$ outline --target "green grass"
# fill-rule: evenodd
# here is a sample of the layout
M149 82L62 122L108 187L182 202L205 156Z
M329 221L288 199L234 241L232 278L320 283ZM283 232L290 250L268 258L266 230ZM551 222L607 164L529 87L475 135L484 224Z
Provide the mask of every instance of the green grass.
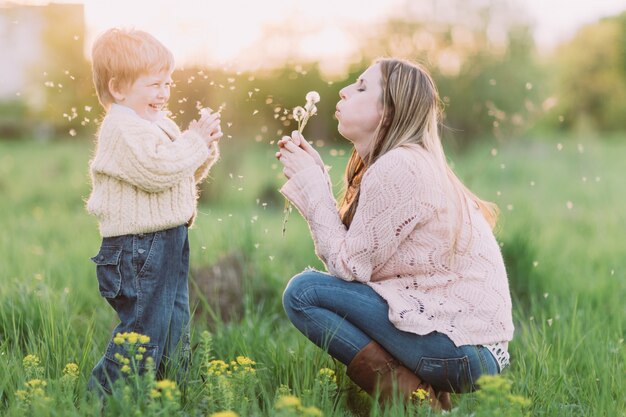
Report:
M512 365L504 374L512 383L512 394L532 400L528 413L534 416L626 416L626 350L624 345L626 284L623 232L626 228L623 163L626 158L626 141L584 141L562 138L562 150L556 141L523 140L498 147L495 157L490 146L480 146L461 157L455 157L456 169L473 191L500 204L502 214L498 237L502 244L514 298L515 339L510 346ZM40 357L49 401L29 411L38 415L63 416L101 415L98 403L84 391L93 364L99 358L115 323L114 313L98 293L94 268L89 258L97 252L100 241L95 220L83 208L89 192L87 168L91 144L77 143L0 142L0 364L0 415L17 416L25 415L15 394L31 376L21 361L28 353ZM284 238L281 233L283 199L277 192L282 180L270 145L242 146L225 140L222 147L224 154L203 191L200 214L190 234L192 267L211 265L229 253L238 253L244 264L243 316L228 324L204 315L193 321L194 359L190 375L200 382L201 331L209 329L212 336L210 356L228 361L242 354L258 362L250 415L278 415L273 402L284 384L308 406L318 406L326 415L406 415L400 410L383 411L358 401L342 368L298 333L283 314L280 299L286 280L309 265L320 268L306 225L297 212L291 213ZM514 409L508 399L498 406L474 394L455 397L456 415L495 416ZM179 415L203 416L213 411L199 382L183 393ZM337 371L338 394L326 397L316 392L317 371L325 366ZM59 383L65 363L77 362L81 374L69 397ZM338 183L346 156L326 156L326 161L336 166L331 172ZM122 402L126 415L135 415L140 405ZM141 415L159 415L152 408ZM112 408L101 412L113 416Z

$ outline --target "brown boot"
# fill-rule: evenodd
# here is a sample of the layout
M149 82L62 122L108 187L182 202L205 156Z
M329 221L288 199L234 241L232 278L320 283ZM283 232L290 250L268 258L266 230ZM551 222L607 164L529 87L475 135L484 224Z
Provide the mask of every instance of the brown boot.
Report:
M407 401L411 399L413 392L419 389L426 391L431 407L436 410L441 410L441 405L432 387L422 381L412 372L393 357L381 346L377 342L372 341L356 354L348 366L347 373L351 380L372 396L379 392L379 400L383 403L392 399L394 395Z
M449 392L443 391L440 391L436 392L436 397L439 401L441 404L441 409L447 411L451 411L452 407L450 396Z

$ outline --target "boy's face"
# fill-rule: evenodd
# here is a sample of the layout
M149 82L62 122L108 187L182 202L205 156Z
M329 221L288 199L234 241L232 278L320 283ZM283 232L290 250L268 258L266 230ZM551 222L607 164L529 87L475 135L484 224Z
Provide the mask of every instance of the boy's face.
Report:
M123 100L116 100L117 103L128 107L132 109L142 118L152 122L156 121L162 117L161 111L164 107L169 99L172 82L170 71L156 73L151 73L141 76L131 85L122 90Z

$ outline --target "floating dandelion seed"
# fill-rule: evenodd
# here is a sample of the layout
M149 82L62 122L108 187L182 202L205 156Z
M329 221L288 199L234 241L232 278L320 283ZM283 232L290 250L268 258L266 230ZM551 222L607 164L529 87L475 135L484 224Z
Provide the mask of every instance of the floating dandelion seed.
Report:
M567 201L566 206L567 208L571 210L573 207L573 203L571 201Z
M558 143L557 146L557 150L560 151L563 149L563 145L560 143Z
M304 107L300 106L296 106L293 110L292 114L294 119L298 122L298 126L297 131L301 134L310 117L318 113L316 105L320 100L320 96L318 92L314 91L309 91L305 97L306 103ZM288 218L292 210L291 202L285 198L284 214L282 232L283 236L285 235ZM285 109L286 115L287 113L287 109Z
M69 134L73 137L77 135L75 134L77 134L75 129L70 129Z

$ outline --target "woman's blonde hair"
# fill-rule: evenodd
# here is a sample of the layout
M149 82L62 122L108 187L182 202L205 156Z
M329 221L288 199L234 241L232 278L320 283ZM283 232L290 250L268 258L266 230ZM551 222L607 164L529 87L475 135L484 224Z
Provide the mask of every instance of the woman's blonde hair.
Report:
M92 70L94 83L99 100L106 110L115 101L109 90L109 81L113 79L118 89L129 86L141 76L153 72L174 71L174 58L172 53L158 40L146 32L132 29L126 29L112 28L100 35L93 44L92 51Z
M343 223L349 228L359 203L361 181L366 170L384 154L403 145L418 144L432 155L437 167L447 180L445 185L449 211L455 214L455 222L451 222L450 239L450 247L453 253L457 246L464 212L468 210L467 203L468 199L476 204L492 228L495 226L499 212L498 207L493 203L481 200L462 183L449 166L442 146L438 130L441 111L440 102L436 86L432 78L422 66L405 60L395 59L379 59L382 76L382 116L374 136L374 140L368 154L362 159L354 149L345 170L346 191L340 204L340 212Z

